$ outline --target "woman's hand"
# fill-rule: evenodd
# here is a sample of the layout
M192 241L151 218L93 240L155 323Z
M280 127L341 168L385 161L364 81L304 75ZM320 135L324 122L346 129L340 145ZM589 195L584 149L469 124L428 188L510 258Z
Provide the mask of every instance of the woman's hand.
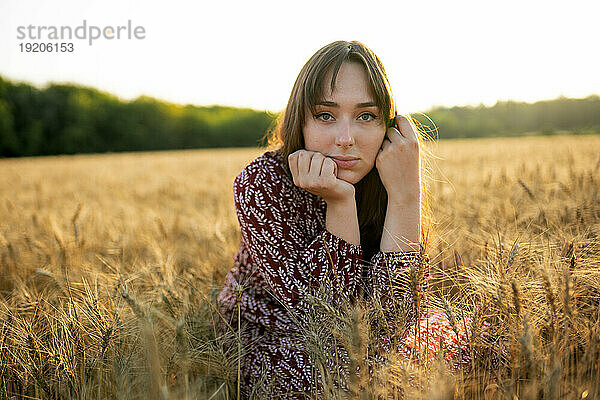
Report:
M417 136L412 126L407 118L402 115L396 115L394 127L388 128L381 148L376 158L376 167L382 182L386 189L388 196L388 202L395 204L403 204L420 201L420 159L419 144Z
M301 149L293 153L288 156L288 161L294 184L312 193L321 197L328 203L340 201L341 202L354 198L355 192L354 186L350 183L337 178L338 167L333 159L324 155L319 152L309 151Z

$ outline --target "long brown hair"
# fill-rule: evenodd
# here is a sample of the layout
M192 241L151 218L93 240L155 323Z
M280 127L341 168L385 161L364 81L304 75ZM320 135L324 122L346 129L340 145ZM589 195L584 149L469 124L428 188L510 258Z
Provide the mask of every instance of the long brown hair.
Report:
M397 113L395 102L383 64L373 51L359 41L335 41L319 49L302 68L294 84L287 106L276 120L274 126L263 138L268 140L267 147L276 150L283 158L286 172L291 176L288 161L289 154L305 147L303 129L306 109L315 114L315 105L323 99L323 81L327 71L332 68L332 75L330 86L333 92L338 71L344 62L357 62L363 65L369 80L370 87L383 120L390 121ZM376 168L375 167L355 185L355 189L361 241L365 261L369 260L378 251L384 225L387 206L387 193ZM425 190L421 190L422 219L421 231L424 236L423 210ZM414 128L414 123L408 114L407 116Z

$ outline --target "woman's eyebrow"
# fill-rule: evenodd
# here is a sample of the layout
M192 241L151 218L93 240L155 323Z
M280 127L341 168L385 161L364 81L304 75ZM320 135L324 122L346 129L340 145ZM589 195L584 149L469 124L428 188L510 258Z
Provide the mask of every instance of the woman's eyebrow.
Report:
M364 102L356 104L354 108L373 107L378 106L372 101L367 101L369 102ZM339 104L329 101L321 101L316 104L316 105L329 106L339 108Z

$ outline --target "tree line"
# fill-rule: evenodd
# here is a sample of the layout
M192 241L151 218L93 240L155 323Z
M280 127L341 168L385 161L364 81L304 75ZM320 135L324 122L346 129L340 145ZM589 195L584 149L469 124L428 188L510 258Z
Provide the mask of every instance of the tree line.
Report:
M424 130L432 132L442 138L492 137L505 136L536 135L571 134L600 134L600 95L591 95L584 98L579 99L562 96L552 100L544 100L531 103L512 101L498 101L495 105L488 107L483 105L473 106L435 107L423 114L419 113L411 114L421 124L425 125Z
M41 89L26 83L9 81L0 76L0 156L10 157L64 154L230 147L254 147L264 143L264 135L273 125L278 113L223 106L211 106L179 105L144 96L126 102L113 95L93 88L70 84L53 84ZM559 98L532 104L510 101L498 102L493 106L435 107L423 113L411 113L423 130L431 132L430 136L442 139L450 138L565 133L579 134L600 133L600 96L594 95L581 99Z

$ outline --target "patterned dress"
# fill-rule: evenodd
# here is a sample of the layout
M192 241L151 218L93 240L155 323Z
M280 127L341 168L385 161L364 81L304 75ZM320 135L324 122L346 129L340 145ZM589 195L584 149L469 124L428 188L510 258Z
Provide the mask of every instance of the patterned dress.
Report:
M417 252L377 252L368 263L363 263L362 246L349 243L325 229L326 204L323 199L295 185L285 169L282 157L275 151L268 151L248 164L236 178L233 185L234 201L242 238L238 252L234 256L235 265L226 277L224 287L217 297L220 311L224 319L220 326L221 331L237 330L239 312L244 352L241 365L242 381L242 394L246 399L260 380L271 385L281 398L305 398L300 393L314 393L321 389L315 386L315 370L298 334L299 328L306 324L309 313L314 311L305 296L312 289L322 284L335 298L351 301L367 292L379 299L384 309L392 315L399 306L409 310L414 299L409 290L391 294L390 283L408 279L412 267L428 268L429 258ZM442 342L447 359L456 361L455 365L471 362L469 352L459 351L467 345L464 323L460 323L453 328L444 312L431 309L421 313L420 324L410 323L400 341L396 341L397 351L408 357L416 345L426 346L431 356L436 356ZM393 345L383 337L380 348L387 351ZM361 284L365 278L368 286ZM333 363L330 368L339 368Z

